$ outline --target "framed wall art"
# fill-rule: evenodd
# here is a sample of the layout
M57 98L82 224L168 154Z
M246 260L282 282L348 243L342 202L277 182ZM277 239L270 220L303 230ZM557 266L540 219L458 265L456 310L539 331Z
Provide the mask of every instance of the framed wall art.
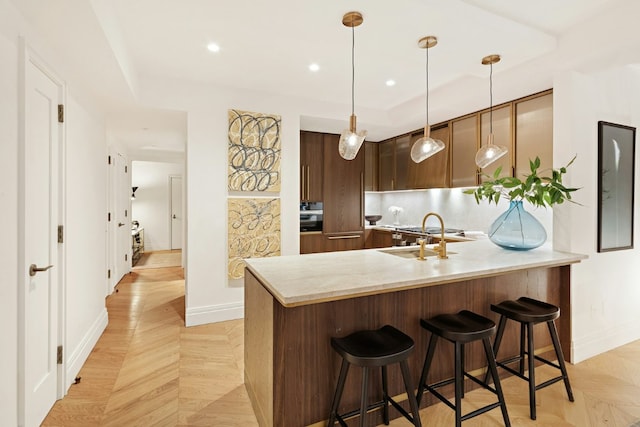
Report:
M597 247L598 252L602 252L627 249L633 249L634 202L635 138L636 128L602 121L598 121L598 228Z

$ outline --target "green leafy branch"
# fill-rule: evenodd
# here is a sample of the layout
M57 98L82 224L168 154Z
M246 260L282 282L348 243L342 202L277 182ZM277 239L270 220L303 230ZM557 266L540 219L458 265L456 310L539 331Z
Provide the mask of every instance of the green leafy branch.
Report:
M483 177L490 178L476 188L465 190L464 194L473 194L478 204L485 199L496 204L502 196L512 201L525 200L538 207L548 207L568 201L576 204L571 198L571 193L579 189L565 187L562 183L562 176L567 172L567 168L575 161L575 157L565 166L558 169L551 169L551 176L539 176L540 161L539 157L530 162L531 174L527 175L524 181L516 177L507 176L499 177L503 167L498 167L492 176L483 173Z

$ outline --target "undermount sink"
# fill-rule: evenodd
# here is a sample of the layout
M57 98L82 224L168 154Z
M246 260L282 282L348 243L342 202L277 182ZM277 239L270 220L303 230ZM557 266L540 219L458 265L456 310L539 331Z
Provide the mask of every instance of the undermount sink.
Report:
M404 258L414 259L418 259L419 257L420 250L419 246L410 246L412 247L378 250L380 252ZM424 253L425 257L437 256L437 252L429 248L425 248ZM447 255L456 254L456 252L447 251Z

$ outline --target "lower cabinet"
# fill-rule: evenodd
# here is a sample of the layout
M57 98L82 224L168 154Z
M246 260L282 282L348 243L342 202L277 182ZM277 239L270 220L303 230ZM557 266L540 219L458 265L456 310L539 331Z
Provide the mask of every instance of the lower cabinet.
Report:
M329 236L325 235L321 232L308 232L306 233L300 233L300 253L302 254L326 252L352 250L361 249L365 248L365 240L364 233L355 233L340 235L339 236L333 235Z
M368 229L367 237L365 243L365 248L369 249L372 248L381 248L390 247L394 245L393 236L393 232L389 231L385 231L376 229Z

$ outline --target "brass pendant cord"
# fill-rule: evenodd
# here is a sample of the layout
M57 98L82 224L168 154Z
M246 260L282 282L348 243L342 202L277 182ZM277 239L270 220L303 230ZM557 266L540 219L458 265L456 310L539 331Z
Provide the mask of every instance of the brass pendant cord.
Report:
M491 62L490 65L490 134L492 134L492 122L493 124L492 115L493 110L492 85L492 78L493 62Z
M425 109L426 111L426 121L425 126L429 126L429 107L428 109L429 103L429 80L428 76L429 70L429 55L428 53L429 49L428 44L429 42L427 40L427 46L425 49L426 58L425 73L426 99Z
M355 26L352 26L352 50L351 54L352 64L352 84L351 86L352 110L351 114L353 117L354 113L354 103L355 103L354 99L355 75L354 55L355 45L355 29L354 31Z

